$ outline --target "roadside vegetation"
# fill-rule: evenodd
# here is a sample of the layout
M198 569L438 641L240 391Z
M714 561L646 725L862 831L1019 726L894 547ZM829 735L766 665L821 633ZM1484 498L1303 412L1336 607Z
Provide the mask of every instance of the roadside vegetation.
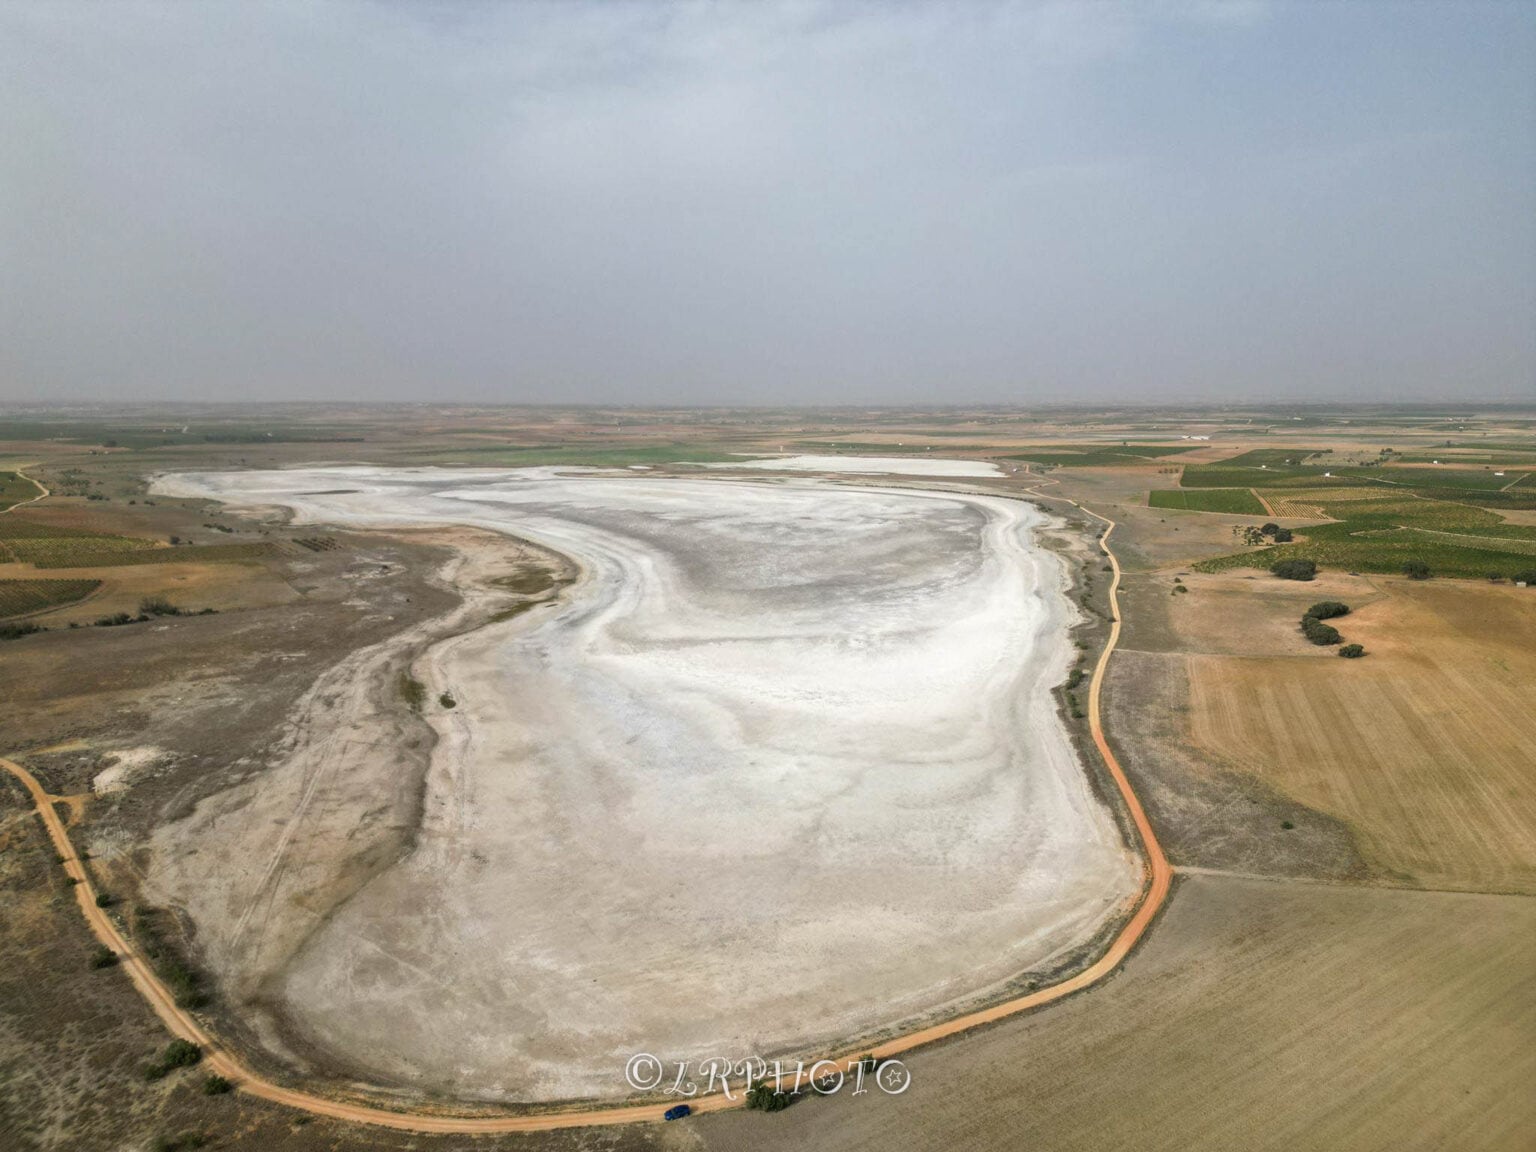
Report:
M194 1066L202 1060L202 1053L198 1046L188 1041L179 1038L169 1042L159 1059L145 1069L145 1078L149 1080L160 1080L177 1069Z
M182 951L170 938L169 916L163 910L146 906L140 906L135 909L130 926L142 952L175 996L177 1005L189 1009L203 1008L212 1002L212 993L208 990L206 977L190 963Z

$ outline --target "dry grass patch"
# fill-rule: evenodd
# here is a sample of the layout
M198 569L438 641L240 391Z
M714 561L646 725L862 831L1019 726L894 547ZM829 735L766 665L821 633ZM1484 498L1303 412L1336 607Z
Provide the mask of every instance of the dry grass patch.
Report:
M1191 736L1199 746L1252 773L1299 802L1344 820L1356 830L1361 850L1373 864L1418 885L1449 889L1536 892L1536 788L1531 775L1532 749L1536 747L1536 715L1529 706L1529 686L1536 673L1536 599L1516 589L1459 585L1418 585L1394 580L1380 583L1386 597L1346 618L1346 638L1366 645L1368 659L1355 661L1197 656L1191 662Z

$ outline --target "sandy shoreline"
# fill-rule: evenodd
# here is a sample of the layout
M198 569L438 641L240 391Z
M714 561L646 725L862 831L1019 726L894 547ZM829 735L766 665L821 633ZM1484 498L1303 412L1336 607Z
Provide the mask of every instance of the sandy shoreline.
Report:
M355 525L467 523L521 534L579 560L585 575L560 609L439 642L417 668L460 707L430 717L438 732L416 852L359 891L269 983L316 1046L389 1079L476 1097L511 1099L622 1095L622 1061L639 1049L675 1058L794 1051L962 1000L1084 939L1135 890L1138 872L1077 764L1048 693L1070 660L1063 570L1029 535L1042 515L1016 500L793 482L775 484L476 470L312 469L165 478L158 490L246 504L287 504L301 519ZM220 960L235 970L254 962L260 942L243 941Z

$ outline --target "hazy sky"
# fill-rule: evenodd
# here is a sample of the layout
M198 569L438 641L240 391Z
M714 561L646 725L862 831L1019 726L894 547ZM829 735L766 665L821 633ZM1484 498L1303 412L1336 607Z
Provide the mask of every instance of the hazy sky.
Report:
M27 3L0 3L0 400L169 398L782 403L1324 398L1343 399L1536 398L1536 3L841 4Z

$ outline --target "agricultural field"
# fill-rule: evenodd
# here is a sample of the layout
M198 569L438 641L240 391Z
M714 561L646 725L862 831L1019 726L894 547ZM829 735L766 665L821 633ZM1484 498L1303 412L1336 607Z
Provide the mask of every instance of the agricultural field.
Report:
M1408 562L1423 562L1438 575L1477 578L1510 578L1531 568L1528 558L1536 547L1536 528L1508 522L1494 510L1454 500L1430 498L1418 492L1373 486L1370 490L1328 487L1282 491L1270 500L1277 515L1327 517L1335 522L1305 528L1297 541L1260 550L1204 560L1196 566L1208 572L1244 567L1266 568L1282 559L1310 558L1322 566L1378 573L1399 573Z
M14 471L0 471L0 512L19 503L31 500L39 494L40 488L29 479Z
M1179 489L1153 490L1149 495L1149 507L1202 512L1213 512L1235 514L1265 515L1267 510L1251 490L1244 488L1227 489L1207 489L1187 490Z
M45 552L30 561L41 569L76 568L94 568L181 563L218 563L243 562L259 559L273 551L274 545L266 542L182 546L178 547L122 547L115 545L101 550L86 546L98 538L86 538L73 548L60 548L52 552Z
M88 596L99 588L102 582L94 579L55 579L33 580L0 579L0 618L32 614L76 602Z
M1010 1021L909 1058L913 1086L900 1100L870 1096L813 1099L770 1117L740 1111L701 1118L695 1126L701 1152L895 1152L953 1152L957 1149L1152 1150L1159 1152L1333 1152L1360 1149L1523 1149L1536 1125L1536 1097L1526 1089L1536 1072L1536 1008L1528 945L1536 929L1536 901L1524 897L1412 892L1195 874L1184 877L1157 931L1109 984L1050 1010Z
M1099 444L1055 445L1011 451L1000 459L1028 461L1032 463L1056 467L1099 467L1149 463L1164 457L1189 452L1194 445L1161 446L1142 444L1128 444L1117 446Z
M1531 748L1536 747L1536 715L1528 706L1529 686L1536 677L1536 594L1517 588L1470 583L1423 583L1397 579L1376 582L1383 596L1332 622L1352 641L1364 644L1369 656L1357 661L1279 657L1194 656L1191 667L1191 734L1196 745L1310 807L1348 822L1366 859L1401 882L1430 888L1536 893L1536 794L1530 787Z

